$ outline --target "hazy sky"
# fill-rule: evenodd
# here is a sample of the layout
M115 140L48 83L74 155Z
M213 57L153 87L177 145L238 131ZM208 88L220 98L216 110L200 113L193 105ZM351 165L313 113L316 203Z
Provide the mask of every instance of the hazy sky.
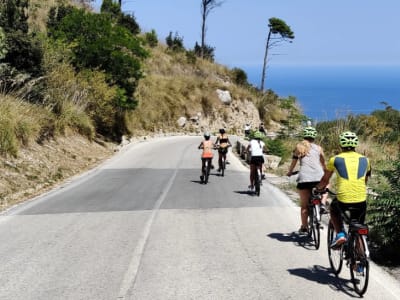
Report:
M208 16L207 23L206 43L215 48L215 61L233 68L262 65L268 28L268 18L275 17L284 20L291 28L295 35L294 43L288 43L272 50L269 63L294 65L305 64L400 64L400 0L338 0L334 1L310 0L226 0L221 6L214 9ZM187 49L192 49L196 41L201 42L201 25L200 0L122 0L122 11L133 13L143 32L155 29L160 40L164 42L169 32L177 33L182 38ZM96 0L95 8L100 6L102 0Z

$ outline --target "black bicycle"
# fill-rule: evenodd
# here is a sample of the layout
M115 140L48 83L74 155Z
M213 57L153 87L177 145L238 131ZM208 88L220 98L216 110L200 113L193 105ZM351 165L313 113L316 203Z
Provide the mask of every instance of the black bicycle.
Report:
M367 225L359 223L360 220L350 219L351 211L348 210L341 213L345 226L345 230L347 237L346 243L340 245L338 249L332 249L331 245L336 236L337 232L336 232L330 219L328 229L328 255L330 264L336 276L340 273L343 265L343 260L345 260L347 266L350 270L351 280L355 290L358 295L361 296L366 292L369 280L369 250L367 240L369 230Z
M219 169L221 173L222 178L223 178L226 167L226 157L228 150L228 149L230 146L222 148L218 144L217 148L219 153Z
M255 194L258 196L260 196L261 182L262 178L260 172L259 166L257 164L256 169L254 176L254 180Z
M205 161L204 162L202 169L201 183L206 184L208 183L209 175L210 175L210 171L212 167L212 158L201 158Z
M323 227L321 224L321 216L320 211L322 195L320 193L316 193L313 191L309 199L308 208L308 236L311 237L314 243L316 250L318 250L320 245L320 231Z
M221 175L223 178L225 170L226 166L226 155L227 154L223 155L222 159L221 170Z

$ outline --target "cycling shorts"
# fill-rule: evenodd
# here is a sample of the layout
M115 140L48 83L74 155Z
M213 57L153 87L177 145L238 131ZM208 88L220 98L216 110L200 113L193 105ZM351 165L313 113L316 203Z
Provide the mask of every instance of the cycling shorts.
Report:
M297 189L302 190L311 190L320 182L318 181L316 182L299 182L297 185Z
M264 163L264 157L262 156L252 156L250 162L250 164L260 165Z
M228 151L228 147L220 148L222 147L218 148L218 152L222 154L226 154Z
M341 212L349 211L350 213L350 219L358 220L363 225L365 220L366 214L367 205L366 201L355 203L344 203L335 198L330 205L330 210L339 217Z

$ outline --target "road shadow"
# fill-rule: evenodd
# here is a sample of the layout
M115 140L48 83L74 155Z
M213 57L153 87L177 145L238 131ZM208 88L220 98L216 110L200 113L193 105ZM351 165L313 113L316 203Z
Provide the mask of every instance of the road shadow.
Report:
M311 237L310 237L306 234L300 234L297 232L292 232L290 233L271 233L267 235L269 237L277 240L283 242L291 242L296 245L304 248L310 250L316 250L313 241Z
M332 272L330 268L327 268L319 265L315 265L311 268L304 268L288 269L287 271L292 275L296 276L325 285L329 286L333 290L342 292L347 295L354 298L359 298L359 296L355 294L351 281L352 280L344 279L338 277Z
M234 191L234 193L245 195L252 196L256 196L255 192L253 191L246 190L242 191Z
M275 239L282 242L289 242L298 243L299 239L299 235L297 233L293 232L291 233L286 233L288 234L282 233L271 233L267 235L269 237L273 239Z

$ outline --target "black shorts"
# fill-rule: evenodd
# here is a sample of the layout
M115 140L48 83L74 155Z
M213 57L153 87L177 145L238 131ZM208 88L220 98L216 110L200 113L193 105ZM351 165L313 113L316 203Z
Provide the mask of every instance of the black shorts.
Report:
M330 209L337 215L340 216L341 211L342 212L346 212L346 211L350 212L350 220L356 220L362 224L364 224L365 220L367 205L366 201L355 203L345 203L341 202L335 198L330 205Z
M297 184L297 189L302 190L307 189L311 190L320 182L318 181L314 182L302 182Z
M250 164L260 165L264 163L264 157L262 156L252 156L250 162Z
M218 148L218 152L222 154L226 154L228 151L228 147L220 148L222 147Z

